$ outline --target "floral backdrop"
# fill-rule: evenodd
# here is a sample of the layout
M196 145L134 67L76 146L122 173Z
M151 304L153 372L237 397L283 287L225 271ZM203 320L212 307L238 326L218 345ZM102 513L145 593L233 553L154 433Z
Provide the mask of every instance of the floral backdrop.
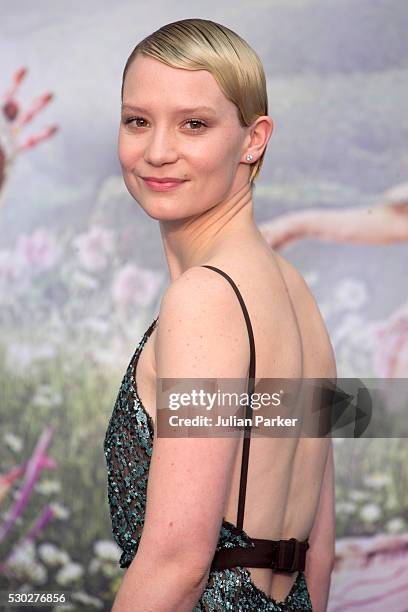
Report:
M118 567L119 551L112 539L107 498L103 438L123 372L140 338L157 313L161 295L168 278L157 224L141 212L124 187L116 154L121 75L126 58L138 40L164 23L195 15L224 23L242 35L258 51L267 73L269 102L275 129L254 194L256 220L272 248L279 250L301 271L317 299L335 348L339 377L406 378L408 371L407 227L408 211L408 121L407 54L402 16L407 13L403 0L373 3L368 0L332 2L309 0L207 3L193 2L189 9L169 7L159 0L143 13L131 2L73 2L77 10L45 0L39 5L18 5L4 9L0 86L0 284L0 590L68 592L70 599L57 610L109 610L124 571ZM406 611L408 575L408 457L406 437L392 438L334 439L336 470L337 544L329 610Z

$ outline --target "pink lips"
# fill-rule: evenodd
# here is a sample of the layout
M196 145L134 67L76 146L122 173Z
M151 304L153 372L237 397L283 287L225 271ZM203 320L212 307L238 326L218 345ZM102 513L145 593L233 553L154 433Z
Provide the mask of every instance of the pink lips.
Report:
M154 191L166 191L173 188L179 186L185 182L184 180L165 180L161 179L160 181L147 178L143 178L144 182Z

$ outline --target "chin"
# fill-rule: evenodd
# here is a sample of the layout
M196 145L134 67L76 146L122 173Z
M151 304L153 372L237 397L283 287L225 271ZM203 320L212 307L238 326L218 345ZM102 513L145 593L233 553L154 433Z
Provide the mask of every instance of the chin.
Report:
M180 211L179 204L159 203L157 201L153 201L150 206L145 200L143 203L141 198L138 199L134 196L133 196L140 206L143 211L150 217L155 220L160 221L177 221L185 218L191 215L182 215L181 216ZM192 211L191 216L194 214Z

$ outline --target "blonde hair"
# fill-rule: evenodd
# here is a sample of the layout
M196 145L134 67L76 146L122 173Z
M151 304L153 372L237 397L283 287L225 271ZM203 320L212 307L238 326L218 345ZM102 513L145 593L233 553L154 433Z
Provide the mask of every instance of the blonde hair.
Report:
M126 63L122 78L121 97L123 101L123 91L126 74L132 62L138 54L149 56L173 67L194 70L206 70L212 74L226 97L236 105L241 126L249 127L259 116L268 115L268 104L265 73L261 61L256 53L244 39L228 28L213 21L196 18L177 21L165 25L142 40L133 50ZM261 157L253 163L250 178L251 185L260 172L266 148Z

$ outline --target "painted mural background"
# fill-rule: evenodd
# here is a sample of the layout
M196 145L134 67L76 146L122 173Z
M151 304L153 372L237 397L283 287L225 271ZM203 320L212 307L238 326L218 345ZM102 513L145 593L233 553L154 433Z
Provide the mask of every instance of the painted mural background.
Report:
M406 378L408 371L407 221L408 212L408 53L404 23L408 10L404 0L313 0L177 3L177 9L162 1L151 3L91 1L56 4L45 0L37 3L0 4L2 19L0 94L0 389L0 589L70 591L73 604L64 609L108 609L124 573L117 565L119 552L111 537L102 442L123 372L143 332L155 316L168 277L157 224L141 212L124 187L116 152L122 68L132 48L141 38L169 21L195 16L216 20L239 32L255 49L263 60L268 82L269 112L276 125L254 193L255 219L271 243L301 271L317 299L336 352L339 377ZM329 610L406 610L408 530L408 455L406 437L385 439L335 440L337 517L337 554Z

